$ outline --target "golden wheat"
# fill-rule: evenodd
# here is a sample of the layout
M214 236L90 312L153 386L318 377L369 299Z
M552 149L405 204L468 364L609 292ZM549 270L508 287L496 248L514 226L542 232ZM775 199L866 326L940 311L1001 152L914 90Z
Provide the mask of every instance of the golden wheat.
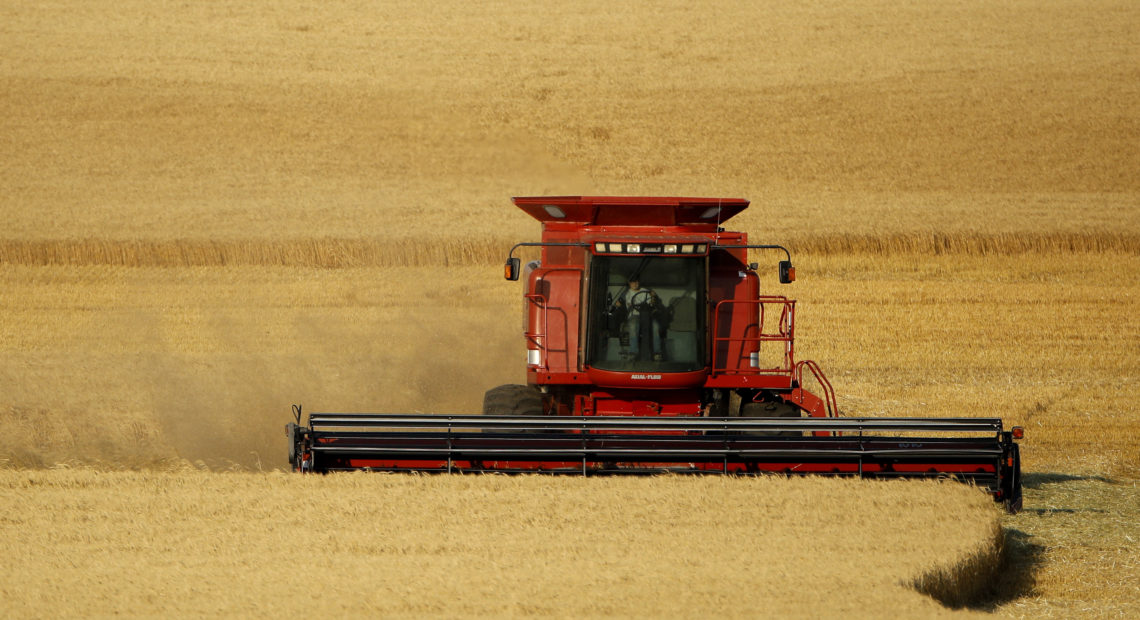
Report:
M119 427L98 424L105 403L127 419L170 431L175 418L214 423L233 408L244 413L230 423L246 431L226 434L228 449L210 453L250 465L250 451L284 451L268 433L293 400L328 409L477 412L482 391L493 385L521 380L519 285L503 282L496 266L337 269L243 266L212 268L45 267L10 265L0 268L6 290L0 334L6 353L0 387L8 396L9 426L66 429L68 419L91 420L51 441L14 442L26 457L103 459L88 435L106 434ZM1025 257L805 256L800 263L801 283L782 288L762 269L768 292L799 297L797 355L821 361L839 392L841 409L849 415L997 415L1029 429L1025 466L1093 474L1124 473L1137 466L1135 388L1128 377L1140 361L1130 340L1140 329L1131 307L1140 265L1135 257L1105 254L1092 261L1076 254ZM121 455L131 451L129 442L115 449ZM450 390L438 377L452 377ZM1088 325L1114 326L1090 331Z
M505 202L516 194L595 194L738 195L758 205L741 219L746 228L781 238L799 234L958 232L993 233L1119 231L1135 236L1140 141L1136 137L1134 45L1128 29L1138 8L1118 1L1017 3L997 8L967 2L900 13L880 0L833 6L814 4L794 9L718 1L661 3L659 10L586 4L489 2L474 11L460 1L446 0L431 11L405 5L375 11L348 3L317 12L291 2L262 7L238 4L224 21L193 5L172 7L132 2L6 8L0 36L8 44L0 78L5 166L0 167L0 206L6 239L276 239L491 234L514 238L534 228Z
M520 380L518 288L501 283L496 267L512 243L537 237L537 225L507 204L510 194L734 195L752 198L754 207L727 226L748 230L755 242L782 242L798 254L800 299L800 355L823 362L848 413L878 415L999 415L1030 430L1025 446L1028 511L1012 520L1014 577L1002 609L1014 615L1137 615L1136 493L1108 477L1134 477L1137 466L1137 251L1140 156L1135 99L1138 5L1118 0L931 4L905 9L881 0L788 7L717 0L615 6L600 2L436 2L431 5L163 4L128 2L27 4L1 8L0 247L0 435L8 439L0 461L40 468L62 462L165 469L196 461L214 468L276 466L283 458L281 425L292 400L330 410L471 411L486 386ZM32 611L95 578L104 588L54 612L159 613L180 602L185 613L251 614L307 571L268 539L231 563L178 564L183 536L217 551L203 522L177 516L158 524L164 503L151 497L132 506L126 522L150 535L147 550L113 533L85 535L121 488L234 485L243 491L225 502L271 502L271 485L189 475L62 482L61 499L49 474L23 472L38 482L9 491L5 508L40 507L1 522L5 541L40 540L9 554L24 563L4 597L7 609ZM288 482L340 509L321 522L374 529L354 490L323 479ZM948 554L890 578L968 590L945 562L987 563L993 547L988 529L983 549ZM484 581L466 614L558 613ZM208 517L281 533L277 517L297 508L295 492L271 514L238 515L210 501ZM743 589L720 572L674 610L710 609ZM368 542L338 555L311 554L324 574L392 570L360 559ZM62 565L51 557L90 559L91 541L148 570ZM819 613L871 613L899 604L893 590L885 603L828 595ZM419 594L402 584L340 611L369 613ZM216 583L199 568L217 569L227 583L254 576L248 599L216 600ZM447 576L425 584L439 592L482 567L441 553ZM644 544L681 540L704 525L678 522ZM624 615L622 606L580 608L578 591L568 609L594 615ZM627 574L655 574L658 557L639 557ZM400 603L392 612L422 616L445 608ZM258 553L279 560L267 574L248 569ZM896 502L877 505L877 523L889 526ZM830 504L817 498L789 521ZM319 535L312 548L337 548Z
M918 232L871 235L840 234L811 236L805 235L792 236L785 244L797 253L814 255L854 254L876 256L905 255L997 256L1063 253L1067 254L1112 253L1140 255L1140 236L1122 232L1102 232L1092 233L1032 231L988 234L969 232Z
M218 469L284 466L283 426L291 401L326 410L474 412L486 387L520 380L521 307L516 284L503 282L497 267L333 269L253 266L150 268L5 265L0 270L7 291L0 340L7 346L0 387L8 400L0 424L10 446L1 457L10 465L49 467L56 463L85 463L107 468L169 468L190 461ZM1131 307L1140 266L1134 256L1104 254L1088 257L1061 253L1024 256L803 255L800 283L767 290L799 297L799 356L821 360L838 391L841 409L848 415L998 415L1029 430L1023 448L1025 472L1066 472L1068 476L1128 475L1137 465L1135 392L1128 376L1140 361L1126 341L1140 329ZM1106 566L1134 563L1130 556L1086 541L1064 556L1105 577L1082 590L1063 572L1046 572L1045 591L1071 599L1098 594L1122 610L1130 571L1114 577ZM1031 531L1055 532L1038 502L1058 502L1029 486L1029 512L1017 522ZM922 587L952 601L956 580L936 571L920 580ZM1128 501L1106 490L1096 510L1121 513ZM1036 606L1035 613L1059 613L1069 607ZM1086 329L1090 325L1114 325L1112 332Z
M403 237L367 239L201 240L128 240L90 239L62 240L0 240L0 263L27 265L103 265L137 267L184 267L248 265L333 268L412 266L468 266L501 264L515 240L490 236L461 238L434 236L420 240ZM782 242L795 253L812 256L851 254L875 256L908 255L1002 256L1029 254L1140 254L1140 236L1123 232L1081 233L1040 232L984 234L960 232L954 233L898 233L882 235L795 235ZM517 239L537 239L537 234Z
M1006 567L1005 547L1006 531L995 521L989 543L977 546L974 552L962 558L949 559L913 580L912 584L915 589L934 598L951 607L963 607L976 601L980 593L990 591L992 585Z
M635 479L574 479L549 477L230 474L185 471L169 473L62 471L0 471L0 549L10 570L0 589L7 613L49 615L281 615L304 609L320 615L495 617L662 617L850 614L943 616L938 605L911 589L913 577L992 552L998 511L984 497L963 486L949 483L863 483L848 480L643 478ZM805 596L805 583L827 583L827 596Z
M408 266L440 266L490 265L503 262L511 245L510 241L481 238L436 238L420 240L404 238L358 239L226 240L141 240L123 241L103 239L59 240L0 240L0 262L27 265L106 265L136 267L212 267L242 265L336 268Z

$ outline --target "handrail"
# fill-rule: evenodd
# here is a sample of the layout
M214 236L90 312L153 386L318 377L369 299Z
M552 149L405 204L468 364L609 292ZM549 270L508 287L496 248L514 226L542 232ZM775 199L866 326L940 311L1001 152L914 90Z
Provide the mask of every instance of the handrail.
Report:
M803 386L802 376L803 374L803 368L806 367L811 371L816 380L823 387L825 405L827 410L827 417L833 418L838 416L837 400L832 386L824 373L818 363L813 360L805 360L796 364L795 369L795 380L802 390Z
M524 337L528 342L538 346L540 363L536 365L543 370L549 370L548 362L549 352L548 348L549 332L549 304L544 294L524 294L524 298L542 309L542 331L538 333L530 332L529 307L526 315L527 328L524 332Z
M761 296L756 299L742 300L728 299L717 302L713 311L713 324L711 334L712 355L710 377L722 374L747 375L794 375L794 311L795 301L783 296ZM734 342L756 343L758 354L761 342L785 342L784 363L783 367L765 368L730 368L726 358L724 367L716 365L720 345ZM721 310L735 304L758 305L758 316L757 334L753 336L720 336ZM766 306L779 304L782 308L776 333L764 333Z

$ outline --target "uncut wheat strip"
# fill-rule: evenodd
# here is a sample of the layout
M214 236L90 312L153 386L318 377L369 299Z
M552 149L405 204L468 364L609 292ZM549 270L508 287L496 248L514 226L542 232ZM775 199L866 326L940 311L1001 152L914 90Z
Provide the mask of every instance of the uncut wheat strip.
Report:
M0 263L31 265L104 265L138 267L169 267L251 265L328 268L493 265L502 261L513 240L496 238L444 237L431 239L350 239L338 238L275 240L116 240L94 239L64 240L0 240ZM1088 233L936 233L922 232L881 235L813 235L797 237L785 244L794 251L816 255L867 254L879 256L900 255L960 255L965 256L1121 253L1140 256L1140 235L1114 232Z
M252 608L273 612L308 605L324 615L630 616L634 615L750 617L761 607L776 615L836 616L854 607L910 617L935 615L939 608L898 583L938 562L956 563L986 544L997 514L983 495L962 485L786 478L751 479L667 477L635 479L587 479L489 476L433 477L347 474L317 477L246 473L214 474L188 469L174 473L0 470L0 497L20 500L0 503L0 541L9 563L20 569L0 589L11 609L59 615L159 614L189 608L208 615L226 615ZM296 570L297 549L305 549L306 588L280 588ZM803 599L803 579L828 584L820 596ZM519 608L502 593L518 593L528 606ZM724 566L735 566L738 578L724 580ZM491 562L495 570L463 570ZM244 588L232 589L233 579L243 579Z
M795 251L819 255L850 254L893 255L958 255L975 256L1068 253L1076 254L1109 253L1140 254L1140 235L1121 232L1105 231L1101 232L987 233L963 232L950 233L932 232L897 233L880 235L858 234L805 235L790 239L786 244Z
M510 245L509 240L444 238L423 242L416 240L324 239L217 241L203 240L171 240L167 241L139 240L0 240L0 263L43 266L52 265L102 265L136 267L179 267L245 265L330 268L488 265L502 262Z
M990 539L982 542L974 552L968 556L954 561L936 566L910 582L911 587L952 608L959 608L974 602L988 590L1006 563L1006 533L998 520L993 521L993 533Z

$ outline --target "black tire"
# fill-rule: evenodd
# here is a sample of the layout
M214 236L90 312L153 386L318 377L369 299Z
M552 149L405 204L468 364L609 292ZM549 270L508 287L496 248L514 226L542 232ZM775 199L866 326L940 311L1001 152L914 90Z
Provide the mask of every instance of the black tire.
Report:
M508 384L493 388L485 393L483 405L483 415L516 416L541 416L545 415L541 394L533 387L526 385ZM540 433L544 431L537 429L518 431L524 433Z
M533 387L526 385L507 384L492 388L485 393L483 404L483 415L528 416L543 416L544 412L541 394Z
M803 416L800 409L787 402L764 401L762 402L751 402L742 404L740 408L740 418L798 418ZM803 436L801 431L748 431L743 434L761 436Z

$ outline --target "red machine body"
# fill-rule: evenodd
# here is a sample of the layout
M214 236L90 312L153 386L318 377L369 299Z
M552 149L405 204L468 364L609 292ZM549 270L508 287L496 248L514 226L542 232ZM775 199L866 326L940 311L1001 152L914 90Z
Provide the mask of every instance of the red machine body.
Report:
M725 231L721 225L748 207L748 200L708 198L534 197L513 199L516 205L542 223L542 237L541 246L541 260L525 269L527 381L544 392L544 412L557 415L737 416L750 403L764 403L767 411L787 416L833 417L836 413L834 395L818 364L794 359L795 301L783 296L761 296L756 266L748 261L749 248L782 249L775 246L749 246L746 233ZM649 334L638 334L626 311L620 326L608 315L617 297L629 297L628 278L638 276L641 289L652 291L656 306ZM820 395L804 389L804 373L815 379Z
M779 245L751 245L745 233L724 231L723 224L749 206L743 198L517 197L513 203L542 223L541 241L516 244L507 258L505 277L524 282L526 384L497 386L485 392L482 415L310 413L305 427L299 405L294 408L295 423L287 424L292 466L299 471L489 472L597 475L659 473L802 474L892 478L949 477L979 485L1014 512L1021 507L1019 429L1004 430L1000 418L839 418L833 389L817 363L795 359L795 301L785 296L761 294L757 263L749 263L749 250L784 252L777 279L786 285L795 279L789 253ZM520 247L540 247L540 258L523 266L513 253Z

